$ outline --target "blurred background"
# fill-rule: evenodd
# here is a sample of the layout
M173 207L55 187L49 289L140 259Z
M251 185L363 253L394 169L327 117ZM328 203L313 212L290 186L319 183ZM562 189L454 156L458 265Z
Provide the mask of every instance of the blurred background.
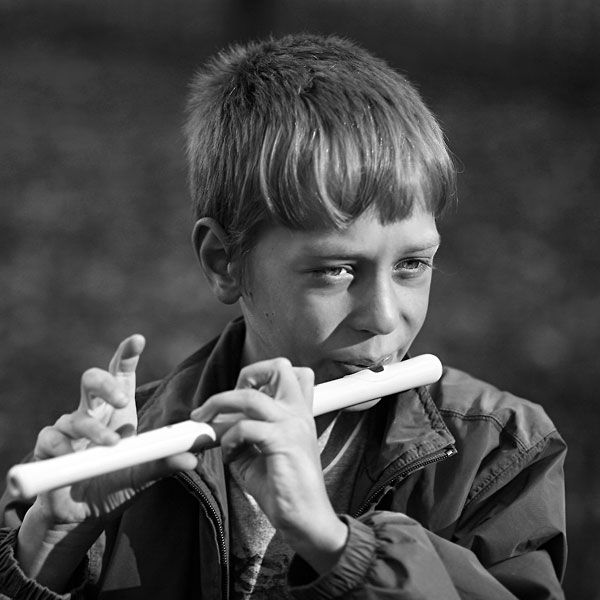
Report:
M600 4L592 0L175 0L106 0L102 2L0 0L0 469L2 473L30 449L40 428L77 404L80 372L91 366L105 366L121 338L137 331L149 340L138 374L141 382L161 377L196 347L214 336L236 311L219 306L209 294L190 247L191 213L187 196L182 125L187 82L199 63L224 45L261 36L303 30L344 34L379 54L415 82L442 123L460 168L458 207L440 223L443 239L434 285L429 320L418 341L417 351L435 352L442 360L543 405L568 441L567 481L570 558L565 587L569 599L600 600L600 460L596 445L600 420L597 385L600 332L600 221L598 203L600 188Z

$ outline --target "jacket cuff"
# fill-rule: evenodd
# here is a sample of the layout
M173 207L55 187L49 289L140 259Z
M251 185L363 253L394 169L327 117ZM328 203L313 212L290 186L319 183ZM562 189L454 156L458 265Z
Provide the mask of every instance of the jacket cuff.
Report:
M22 600L63 600L83 597L82 592L87 582L88 562L87 558L83 561L72 576L69 587L70 591L64 594L58 594L34 580L27 577L21 568L15 556L15 552L17 541L18 529L2 528L0 532L0 597Z
M346 598L349 592L363 583L367 573L375 558L376 550L376 540L373 530L368 526L355 519L343 515L339 517L348 527L348 537L342 554L336 565L330 571L319 576L317 572L299 556L295 555L291 562L288 574L288 583L293 597L299 600L329 600L333 598Z

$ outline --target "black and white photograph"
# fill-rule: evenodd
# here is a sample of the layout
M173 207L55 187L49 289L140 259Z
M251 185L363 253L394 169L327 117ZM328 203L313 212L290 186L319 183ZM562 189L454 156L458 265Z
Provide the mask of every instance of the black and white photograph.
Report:
M0 598L15 600L351 600L387 598L443 600L600 600L600 458L598 453L600 349L600 4L587 0L93 0L0 0Z

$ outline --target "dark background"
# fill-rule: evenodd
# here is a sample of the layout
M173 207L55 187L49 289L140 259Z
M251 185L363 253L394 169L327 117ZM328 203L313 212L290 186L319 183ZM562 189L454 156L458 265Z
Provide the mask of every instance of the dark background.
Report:
M600 132L600 4L590 0L347 0L204 0L107 0L103 2L0 0L0 469L2 474L33 445L38 430L77 404L80 372L91 366L105 366L121 338L135 331L145 334L149 343L138 373L141 382L157 378L218 331L233 312L219 307L209 294L188 242L192 223L186 188L182 116L187 83L196 66L223 45L264 35L303 30L341 33L358 41L410 76L440 119L460 166L458 207L439 224L443 235L429 319L416 348L544 405L570 445L567 474L570 558L565 587L569 599L600 600L600 462L597 445L600 412L596 383L600 334L599 250Z

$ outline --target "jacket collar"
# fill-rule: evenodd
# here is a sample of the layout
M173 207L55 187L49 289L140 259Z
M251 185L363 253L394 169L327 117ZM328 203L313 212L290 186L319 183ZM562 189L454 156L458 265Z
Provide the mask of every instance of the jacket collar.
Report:
M448 429L426 387L422 387L386 397L377 405L371 409L368 424L368 443L364 457L364 468L360 470L355 484L350 514L356 515L361 514L380 500L385 493L394 487L406 476L430 463L444 458L454 452L454 438Z

